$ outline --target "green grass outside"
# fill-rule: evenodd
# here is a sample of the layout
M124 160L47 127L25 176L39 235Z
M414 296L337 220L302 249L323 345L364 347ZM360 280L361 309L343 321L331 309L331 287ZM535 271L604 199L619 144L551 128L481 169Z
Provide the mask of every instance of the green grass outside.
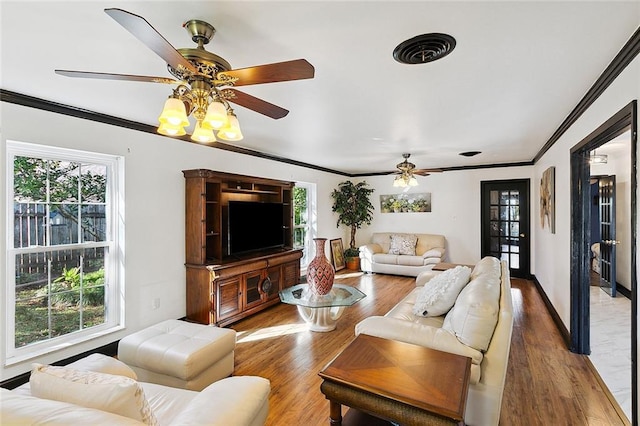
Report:
M20 292L15 308L15 345L18 347L71 333L80 330L80 306L76 304L64 303L53 304L51 308L51 337L49 333L47 298L36 296L36 290L25 290ZM82 308L82 315L83 329L102 324L105 320L105 313L104 304L94 305L85 304Z

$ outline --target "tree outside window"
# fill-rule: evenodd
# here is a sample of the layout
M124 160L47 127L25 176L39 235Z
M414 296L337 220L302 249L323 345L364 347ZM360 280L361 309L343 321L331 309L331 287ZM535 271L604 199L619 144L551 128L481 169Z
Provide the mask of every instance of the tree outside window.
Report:
M60 338L77 334L96 327L109 327L118 324L117 304L109 298L115 297L115 274L109 266L117 263L114 244L115 226L113 220L113 189L117 187L109 182L116 174L114 157L97 154L78 154L66 149L57 154L55 148L43 147L41 156L28 144L14 143L18 148L12 150L12 168L10 177L13 183L10 200L13 205L12 223L9 229L13 242L9 248L10 258L7 280L7 297L13 301L13 321L7 321L10 353ZM65 153L70 153L71 160L57 159ZM53 153L49 159L47 153Z

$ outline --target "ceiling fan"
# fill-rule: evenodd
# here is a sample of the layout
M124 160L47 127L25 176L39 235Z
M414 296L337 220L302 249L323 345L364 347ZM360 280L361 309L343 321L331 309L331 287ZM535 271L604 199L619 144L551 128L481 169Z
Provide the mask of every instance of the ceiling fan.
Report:
M418 182L414 175L427 176L433 173L441 173L442 169L416 169L416 165L408 161L411 154L405 152L403 155L404 160L396 165L397 171L392 173L397 175L393 183L393 187L398 187L417 186Z
M217 130L220 138L232 141L241 140L242 136L237 118L230 104L234 103L274 119L284 118L290 112L283 108L235 89L235 85L240 86L314 78L314 67L304 59L300 59L245 68L235 69L223 58L204 49L215 33L215 27L201 20L190 20L182 24L198 47L176 49L142 17L118 8L107 8L105 12L163 59L167 64L167 70L176 78L65 70L55 69L56 74L73 77L173 84L178 85L168 99L159 120L158 132L170 136L180 136L186 134L184 128L189 125L188 116L192 114L196 120L196 126L191 139L202 142L211 142L216 140L212 130Z

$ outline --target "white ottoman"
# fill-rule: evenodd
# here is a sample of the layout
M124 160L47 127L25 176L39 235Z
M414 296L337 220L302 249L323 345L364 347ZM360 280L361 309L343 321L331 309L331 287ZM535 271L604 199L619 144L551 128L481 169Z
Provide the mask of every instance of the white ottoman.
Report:
M234 353L236 342L236 330L186 322L178 320L167 320L132 334L120 340L118 347L118 359L128 365L136 372L139 381L155 383L173 387L199 391L214 382L231 375L234 370Z

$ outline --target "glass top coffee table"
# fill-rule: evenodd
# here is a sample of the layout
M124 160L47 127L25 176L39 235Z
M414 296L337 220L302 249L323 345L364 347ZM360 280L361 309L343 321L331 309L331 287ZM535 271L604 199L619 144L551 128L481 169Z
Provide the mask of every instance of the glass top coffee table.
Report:
M351 286L339 284L334 284L331 291L326 295L315 295L310 292L308 284L299 284L280 291L279 296L281 301L287 304L296 305L301 316L309 326L310 331L323 332L327 332L335 329L338 320L342 315L346 307L353 305L367 296L356 288Z

